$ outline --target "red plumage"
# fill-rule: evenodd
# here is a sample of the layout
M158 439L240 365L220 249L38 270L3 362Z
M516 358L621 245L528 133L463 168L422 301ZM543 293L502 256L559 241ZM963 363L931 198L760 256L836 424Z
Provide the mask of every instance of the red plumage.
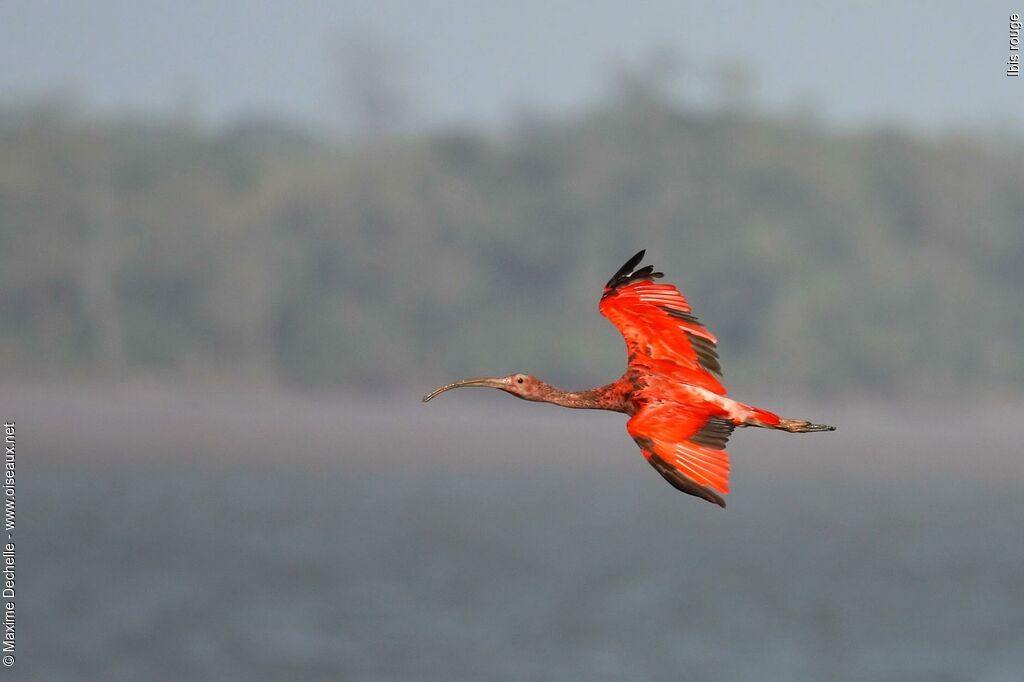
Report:
M598 388L576 392L563 391L525 374L463 380L440 388L424 397L424 402L449 389L464 386L484 386L502 389L520 398L576 408L605 409L629 414L627 429L650 464L677 489L725 507L723 496L729 493L730 461L724 446L735 427L753 426L795 432L830 431L835 427L813 424L808 421L782 418L769 411L729 399L722 383L716 337L700 323L684 296L674 286L654 282L663 275L649 266L637 269L646 252L640 251L607 282L598 309L622 332L627 348L627 370L620 380Z

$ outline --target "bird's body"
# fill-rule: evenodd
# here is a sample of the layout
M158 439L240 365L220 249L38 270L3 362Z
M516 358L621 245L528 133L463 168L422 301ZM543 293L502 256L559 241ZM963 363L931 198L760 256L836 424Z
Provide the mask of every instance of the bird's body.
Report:
M724 447L734 428L751 426L795 432L831 431L834 427L780 417L771 412L729 398L721 381L716 338L697 320L684 296L673 286L654 282L663 275L649 266L637 269L645 254L642 250L622 267L605 285L599 309L624 335L628 355L627 372L617 381L597 388L576 392L564 391L526 374L468 379L442 386L424 397L424 402L449 389L465 386L495 387L527 400L551 403L569 408L610 410L631 416L626 427L650 464L677 489L725 507L723 495L728 494L729 459Z

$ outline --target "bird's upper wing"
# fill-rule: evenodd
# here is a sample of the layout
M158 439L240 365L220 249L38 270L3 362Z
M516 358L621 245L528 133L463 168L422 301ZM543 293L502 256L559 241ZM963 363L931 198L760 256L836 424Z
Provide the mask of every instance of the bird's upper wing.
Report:
M646 403L627 423L627 430L639 446L648 462L667 480L678 489L724 507L725 502L721 495L728 494L729 459L724 447L735 426L731 421L696 407L673 402L652 401Z
M699 386L723 396L727 391L717 377L722 374L716 348L717 338L700 323L684 297L674 285L654 283L664 274L653 271L653 265L637 269L646 251L640 251L621 268L606 284L599 307L601 313L615 325L625 338L630 367L640 367L650 371L657 365L657 372L683 383Z

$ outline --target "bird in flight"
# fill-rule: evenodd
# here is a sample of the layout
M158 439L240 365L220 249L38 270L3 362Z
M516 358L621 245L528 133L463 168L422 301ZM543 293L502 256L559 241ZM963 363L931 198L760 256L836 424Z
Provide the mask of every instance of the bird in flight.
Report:
M423 397L424 403L450 389L475 386L497 388L525 400L551 403L570 408L607 410L629 414L627 429L649 463L676 489L725 507L724 495L729 493L730 460L724 447L736 427L758 427L796 433L834 431L835 427L781 417L769 411L728 398L722 382L716 337L699 322L687 301L674 285L654 282L664 276L650 265L638 268L646 252L642 250L621 267L605 285L598 309L624 336L628 355L626 372L617 382L583 391L563 391L531 375L519 373L501 377L467 378L438 388Z

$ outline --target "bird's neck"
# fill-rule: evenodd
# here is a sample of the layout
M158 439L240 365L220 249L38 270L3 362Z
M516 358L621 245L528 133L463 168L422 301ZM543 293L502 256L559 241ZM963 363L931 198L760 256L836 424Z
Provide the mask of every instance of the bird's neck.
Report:
M596 409L626 412L626 404L625 397L619 389L618 381L604 386L578 391L566 391L550 385L545 384L544 389L538 396L536 400L574 409Z

